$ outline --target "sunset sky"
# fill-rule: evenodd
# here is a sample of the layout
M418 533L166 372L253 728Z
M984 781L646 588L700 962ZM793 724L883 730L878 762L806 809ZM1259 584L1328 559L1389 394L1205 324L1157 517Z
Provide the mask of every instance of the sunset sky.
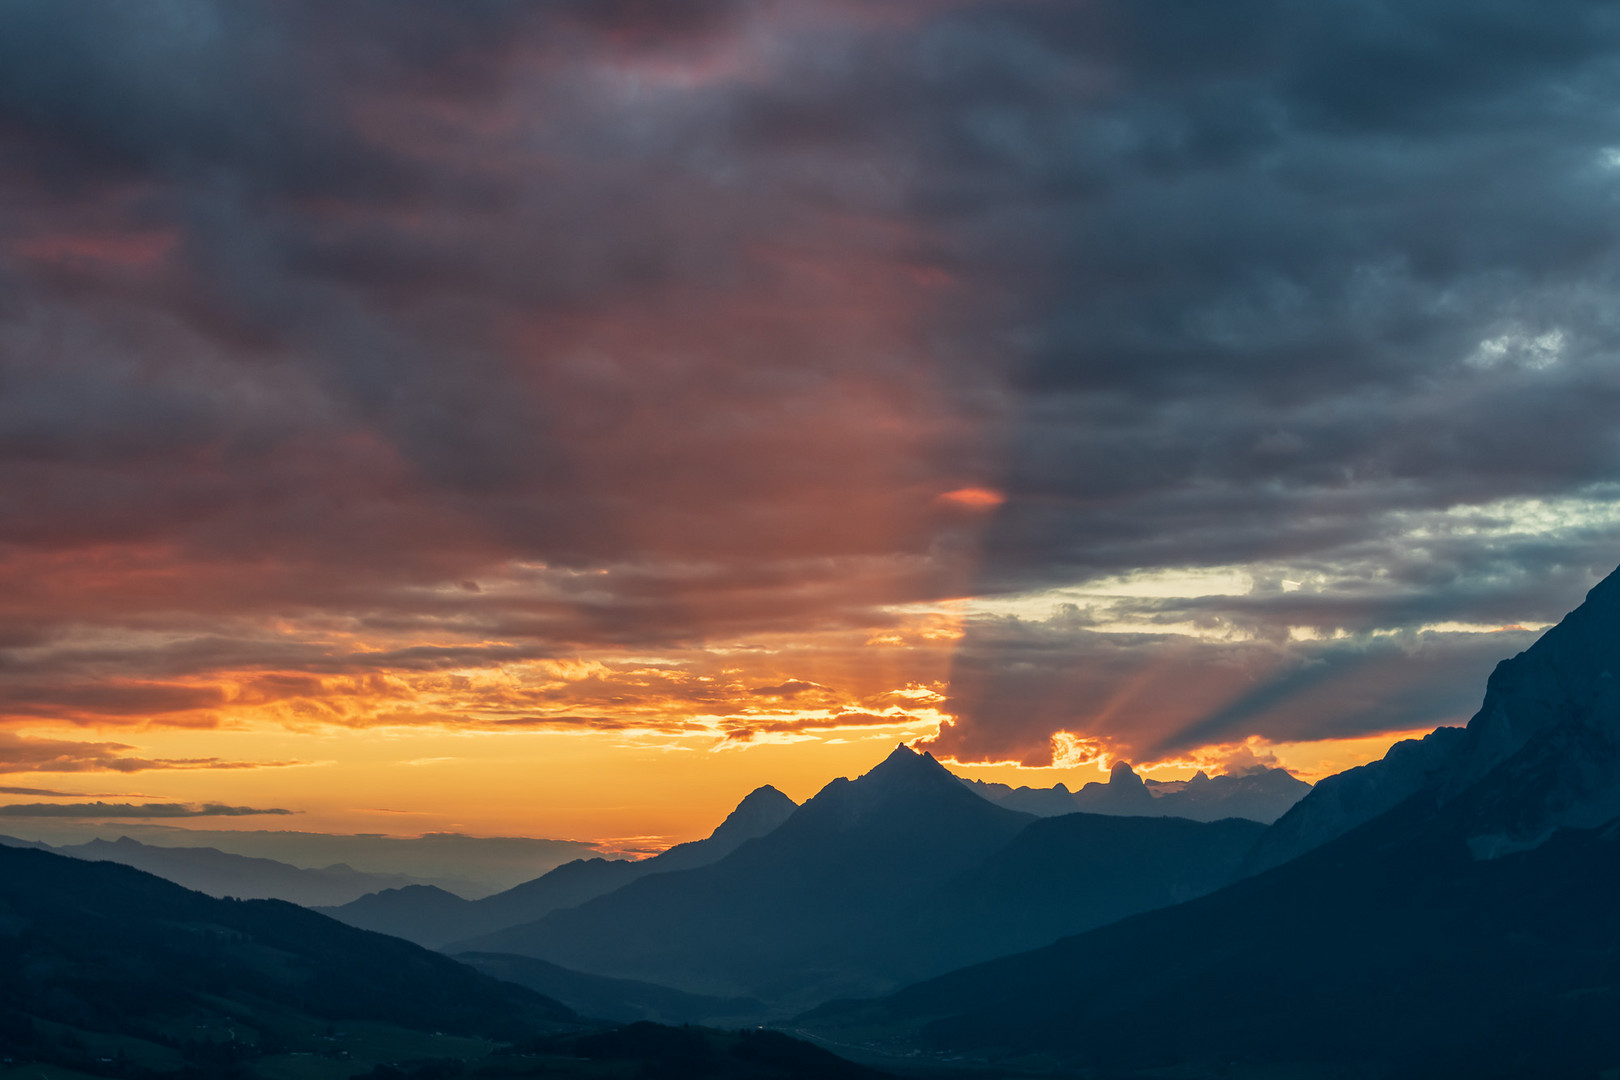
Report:
M0 0L0 834L104 816L87 802L183 805L167 826L568 838L642 851L705 833L750 788L769 781L799 800L906 741L987 780L1078 786L1121 758L1164 777L1282 763L1309 779L1379 756L1392 740L1469 718L1494 663L1523 649L1620 561L1620 11L1599 2L1173 0L354 0Z

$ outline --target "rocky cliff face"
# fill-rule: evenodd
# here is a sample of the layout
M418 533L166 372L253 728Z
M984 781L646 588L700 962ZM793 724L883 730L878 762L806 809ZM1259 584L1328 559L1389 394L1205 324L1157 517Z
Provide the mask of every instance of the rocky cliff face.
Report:
M1398 743L1382 760L1326 779L1273 826L1253 852L1247 870L1255 872L1275 866L1353 829L1420 792L1431 791L1441 802L1456 798L1485 778L1498 774L1489 788L1500 805L1479 810L1491 828L1470 842L1481 857L1532 847L1559 825L1595 825L1620 814L1620 573L1619 569L1590 590L1585 602L1524 652L1499 664L1488 681L1483 705L1464 729L1441 728L1423 739Z

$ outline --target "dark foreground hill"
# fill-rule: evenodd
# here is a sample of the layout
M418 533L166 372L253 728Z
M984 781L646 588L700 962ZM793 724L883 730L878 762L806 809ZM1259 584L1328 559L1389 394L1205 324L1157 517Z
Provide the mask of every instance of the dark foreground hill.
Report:
M10 1056L67 1059L125 1055L154 1066L229 1060L301 1045L335 1024L367 1023L481 1039L511 1039L577 1027L578 1017L560 1004L404 942L357 930L282 901L215 899L119 864L86 862L38 851L0 848L0 1038Z
M560 1003L401 940L355 929L286 902L218 900L119 864L75 860L41 851L0 848L0 1058L41 1067L22 1074L140 1077L244 1078L461 1077L683 1075L663 1068L673 1053L655 1032L615 1038L610 1024L584 1019ZM868 1074L784 1037L759 1043L692 1028L696 1037L707 1041L724 1068L704 1075L770 1080Z
M1615 816L1620 785L1620 576L1594 588L1583 607L1492 676L1484 707L1467 729L1429 742L1422 768L1370 768L1340 790L1325 782L1274 828L1290 846L1321 826L1342 834L1303 856L1196 901L1135 917L1029 952L954 972L874 1002L829 1005L802 1018L805 1027L829 1038L895 1052L911 1050L1120 1076L1590 1077L1620 1074L1620 819ZM1344 833L1344 818L1387 799L1390 787L1407 794Z
M455 959L496 978L521 985L563 1003L582 1014L620 1022L652 1021L665 1024L709 1024L729 1027L760 1018L768 1012L762 1002L751 998L717 998L687 993L664 986L633 980L615 979L570 970L538 959L507 954L473 952L456 954Z

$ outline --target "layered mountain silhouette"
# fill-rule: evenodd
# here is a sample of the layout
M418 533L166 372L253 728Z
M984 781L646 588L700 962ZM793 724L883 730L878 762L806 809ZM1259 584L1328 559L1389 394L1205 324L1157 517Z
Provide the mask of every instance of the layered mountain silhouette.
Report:
M322 868L302 868L279 861L224 852L211 847L174 847L146 844L125 836L113 841L97 839L85 843L59 846L0 837L0 845L47 850L79 859L116 862L152 873L185 887L213 896L243 899L279 899L307 906L344 904L382 889L431 887L410 876L364 872L341 863Z
M712 1077L718 1080L811 1080L882 1075L774 1031L728 1032L640 1023L624 1028L580 1016L557 1001L401 940L356 929L281 900L218 900L120 864L79 860L36 849L0 847L0 1067L19 1076L173 1078L180 1080L359 1077L375 1080L466 1080L542 1076L565 1080L621 1076Z
M0 1039L9 1057L64 1061L98 1057L98 1046L111 1046L154 1067L217 1058L222 1065L235 1057L302 1044L334 1023L375 1022L411 1031L509 1039L578 1027L578 1017L558 1003L397 939L359 931L287 902L218 900L118 863L84 861L41 851L0 847Z
M797 804L775 788L767 784L749 793L707 839L677 845L651 858L640 860L581 859L566 863L533 880L476 901L469 901L432 886L410 886L380 891L338 907L323 907L318 910L350 925L396 936L433 948L536 920L552 911L575 906L651 874L695 868L717 862L749 840L773 831L793 814Z
M1041 816L1057 816L1077 812L1129 816L1169 816L1201 821L1242 818L1268 824L1278 819L1309 792L1312 786L1281 768L1258 768L1212 777L1202 771L1185 781L1162 781L1141 778L1127 762L1114 762L1108 781L1087 783L1077 792L1060 783L1051 788L1012 787L1008 785L975 780L962 780L970 789L1003 807Z
M835 779L780 827L707 868L649 876L580 906L458 946L470 950L526 955L598 975L649 981L703 994L759 997L779 1007L801 1005L839 993L877 990L975 960L1049 942L1058 936L1211 891L1228 882L1263 827L1243 820L1208 824L1169 818L1141 819L1079 814L1045 820L1008 810L974 794L931 757L902 747L858 780Z
M1065 1071L1093 1070L1115 1076L1221 1074L1403 1076L1596 1076L1620 1065L1620 909L1613 900L1620 888L1620 713L1613 683L1620 666L1620 574L1598 585L1578 610L1491 676L1484 705L1466 729L1448 729L1317 789L1268 831L1256 856L1270 861L1325 836L1316 849L1208 896L911 986L881 1001L828 1005L802 1019L806 1026L842 1042L1004 1061L1041 1055Z
M930 1054L989 1071L1085 1075L1599 1076L1620 1068L1620 781L1620 571L1528 650L1498 666L1471 723L1394 747L1383 760L1320 783L1269 826L1241 815L1204 822L1193 818L1246 806L1251 818L1296 797L1304 785L1280 769L1154 785L1121 762L1105 784L1037 790L968 783L903 745L861 778L835 780L801 807L771 787L752 792L710 837L642 861L580 860L480 902L420 884L372 894L336 909L342 916L457 950L500 983L446 957L276 901L214 899L121 865L0 846L0 1052L98 1074L233 1075L249 1060L293 1076L283 1057L336 1053L337 1027L363 1029L380 1078L411 1048L425 1077L528 1075L856 1076L860 1070L776 1037L609 1024L582 1019L744 1022L842 995L894 992L881 999L821 1005L797 1021L819 1037L927 1067ZM216 853L178 855L129 841L85 850L221 868Z
M863 977L852 976L848 955L873 937L888 916L959 874L1005 844L1033 818L994 805L968 791L932 758L902 747L858 780L835 779L768 836L746 843L713 866L646 877L588 903L465 944L464 949L529 955L597 974L648 980L699 993L772 998L868 985Z

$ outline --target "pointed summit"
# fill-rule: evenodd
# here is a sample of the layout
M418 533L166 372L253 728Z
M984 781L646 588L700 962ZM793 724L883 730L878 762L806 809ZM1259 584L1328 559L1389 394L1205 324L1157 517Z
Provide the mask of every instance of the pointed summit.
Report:
M713 832L706 839L684 843L670 848L646 862L648 869L657 872L692 868L714 863L730 854L747 842L769 834L790 818L798 806L782 792L770 785L765 785L749 793Z
M928 752L919 753L900 743L883 761L853 781L845 778L835 779L802 806L793 821L802 828L810 822L839 823L833 827L845 828L862 821L918 822L960 814L977 819L985 808L996 814L1027 821L1026 815L996 806L971 791Z
M879 807L920 807L926 805L966 805L983 801L969 791L928 752L919 753L900 743L884 760L854 781L835 781L823 789L811 803L840 791L836 799L846 812L864 816Z
M858 782L872 781L890 783L901 777L916 778L927 777L948 779L954 783L960 783L928 752L918 753L901 742L883 761L863 775Z
M750 792L711 834L709 840L730 850L747 840L766 835L787 820L798 807L793 800L768 783Z

